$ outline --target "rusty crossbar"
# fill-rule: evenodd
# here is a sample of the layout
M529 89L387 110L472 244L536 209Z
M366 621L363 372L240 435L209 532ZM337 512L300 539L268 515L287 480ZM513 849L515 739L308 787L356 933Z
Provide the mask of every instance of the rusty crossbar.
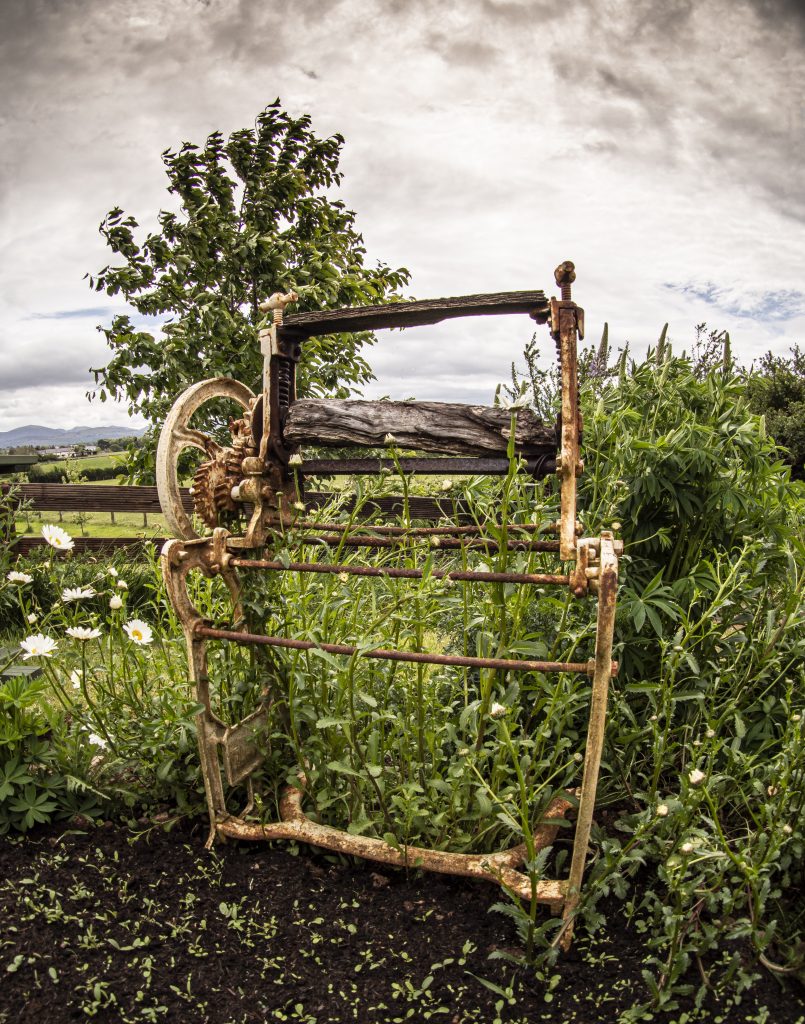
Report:
M395 548L406 538L397 536L381 537L359 535L325 534L305 538L305 543L324 543L330 545L340 545L348 547ZM464 540L437 536L430 538L422 538L430 541L432 547L447 550L467 550L495 552L501 548L499 542L489 539ZM525 541L509 540L506 546L509 551L559 552L559 541L523 540Z
M448 525L432 527L411 527L361 523L358 528L382 535L399 536L450 536L483 535L490 530L503 531L503 524L491 523L482 527L478 525ZM507 533L516 532L555 534L559 531L557 524L522 524L512 523L505 526ZM348 533L354 527L349 524L329 523L320 523L305 520L294 524L295 529L307 529L323 531Z
M306 459L302 468L305 474L321 477L393 474L398 472L431 475L443 474L454 476L506 476L510 470L510 463L507 458L479 457L441 457L437 458L403 457L396 461L382 458L324 459ZM552 456L545 455L538 458L523 459L522 470L535 478L545 478L556 472L556 459Z
M434 578L465 582L505 583L541 585L570 585L570 575L554 574L536 574L490 571L432 570L429 574L420 569L362 566L339 563L307 562L284 562L258 559L232 558L229 564L236 568L242 568L327 574L343 574L365 577L418 580L429 576Z
M488 658L456 655L442 655L426 652L412 652L379 648L367 651L352 645L307 641L210 627L199 623L193 628L193 635L198 638L221 639L241 643L276 647L297 650L319 650L332 654L349 656L358 655L364 658L421 664L428 664L475 668L483 668L513 671L560 672L591 674L595 669L594 661L578 662L544 661L520 659ZM612 674L617 675L617 663L612 661Z

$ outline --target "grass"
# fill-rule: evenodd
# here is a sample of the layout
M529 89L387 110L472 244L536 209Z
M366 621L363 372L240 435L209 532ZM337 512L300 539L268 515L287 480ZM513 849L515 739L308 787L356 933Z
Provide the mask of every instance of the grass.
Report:
M114 512L114 523L110 512L66 513L35 511L28 518L23 514L16 523L16 532L18 536L40 536L42 525L47 524L56 524L62 526L75 536L106 538L120 537L145 538L168 536L170 532L164 518L157 514Z
M86 469L110 468L120 466L125 462L125 453L119 453L106 453L66 459L60 459L44 462L37 464L43 469L63 468L66 464L74 471L79 473ZM105 481L111 483L116 481Z

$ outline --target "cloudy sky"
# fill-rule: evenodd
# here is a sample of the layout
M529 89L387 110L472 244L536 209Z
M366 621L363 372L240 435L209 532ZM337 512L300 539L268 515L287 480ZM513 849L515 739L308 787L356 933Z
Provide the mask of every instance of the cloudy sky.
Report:
M797 4L765 0L591 0L565 5L550 0L2 0L0 143L0 430L32 422L54 425L127 423L125 409L86 403L90 367L105 363L105 344L95 325L108 323L115 307L82 279L109 261L96 227L107 210L118 204L148 227L168 200L160 154L165 148L248 126L275 96L294 114L309 112L318 134L344 134L342 197L355 212L371 258L411 269L411 293L420 298L530 288L553 290L552 269L564 258L577 262L576 298L587 310L588 336L597 337L608 320L611 341L643 351L667 321L677 346L690 346L697 322L729 331L743 361L805 340L805 175L805 22ZM375 393L486 402L531 335L527 321L499 318L383 336L372 358L379 378Z

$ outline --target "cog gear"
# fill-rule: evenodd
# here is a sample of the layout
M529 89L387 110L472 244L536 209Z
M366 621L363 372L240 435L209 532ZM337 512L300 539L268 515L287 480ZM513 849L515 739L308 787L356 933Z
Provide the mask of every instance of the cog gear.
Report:
M232 447L220 447L210 459L199 466L193 478L193 496L194 510L207 526L214 528L221 525L221 520L233 520L242 507L232 498L232 490L242 479L242 466L244 458L257 454L251 430L251 416L248 412L243 418L229 420L228 426L233 442Z

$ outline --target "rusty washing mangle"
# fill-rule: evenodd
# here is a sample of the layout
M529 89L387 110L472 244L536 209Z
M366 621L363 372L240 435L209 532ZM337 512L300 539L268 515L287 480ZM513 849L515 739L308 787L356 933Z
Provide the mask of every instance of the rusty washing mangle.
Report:
M182 623L188 647L190 671L202 709L197 717L199 747L211 825L209 844L218 836L251 840L291 839L385 863L492 880L525 899L535 898L563 916L562 946L569 947L587 853L601 757L609 682L617 668L612 653L620 544L608 530L595 537L582 537L576 515L577 478L581 470L576 340L583 336L583 311L571 298L574 264L564 261L554 273L562 298L548 298L540 291L482 295L283 315L295 293L275 294L260 308L273 313L273 325L259 333L264 365L261 394L230 378L202 380L179 397L166 420L158 447L157 480L162 510L177 538L166 543L161 557L167 591ZM433 324L452 317L520 314L547 325L557 347L561 369L561 414L556 426L546 427L529 409L518 410L514 442L526 471L538 477L557 474L562 504L559 521L547 527L511 525L507 544L512 549L555 552L564 571L537 574L433 570L451 580L567 586L575 597L597 594L597 627L594 658L589 663L477 657L399 650L374 649L264 635L210 625L193 605L185 581L192 570L224 579L231 595L234 622L239 621L239 573L248 570L420 579L421 569L279 560L271 555L285 540L285 526L327 543L374 548L420 539L447 550L489 543L472 524L443 525L447 502L411 498L411 517L441 525L360 527L307 521L299 498L305 472L322 476L381 472L391 461L377 458L300 460L300 446L382 446L390 433L400 448L442 456L399 459L404 471L460 475L505 474L509 467L507 448L512 416L504 409L430 402L382 402L299 399L296 393L296 369L309 337L342 332ZM350 834L310 820L303 811L306 778L300 765L297 785L286 787L280 803L280 822L264 823L249 819L252 797L251 774L263 760L253 736L268 720L265 706L235 725L227 725L212 709L206 645L210 639L395 661L515 671L585 673L592 677L589 721L569 877L539 881L533 894L531 880L521 868L527 857L525 843L494 854L472 855L390 845L383 840ZM230 422L231 446L222 446L189 424L194 413L207 402L229 398L242 409L242 417ZM201 448L207 458L195 474L193 493L195 520L183 503L178 474L179 455L187 447ZM571 802L560 795L551 802L534 833L536 850L550 845ZM249 795L248 809L238 816L227 808L225 786L245 785ZM246 527L240 536L219 525L242 515ZM375 504L395 511L393 498ZM200 520L210 529L200 534L194 525Z

